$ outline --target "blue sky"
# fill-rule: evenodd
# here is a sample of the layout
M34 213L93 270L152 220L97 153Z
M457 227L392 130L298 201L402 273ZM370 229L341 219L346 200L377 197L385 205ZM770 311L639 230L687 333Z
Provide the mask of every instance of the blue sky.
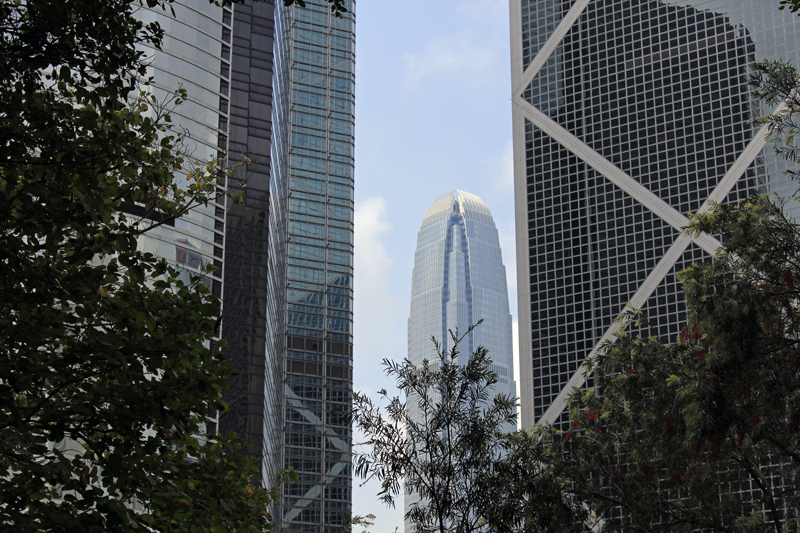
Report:
M490 207L499 231L509 286L511 312L516 326L516 276L515 271L508 6L507 0L387 1L361 1L357 6L356 93L355 318L354 388L370 394L384 387L392 392L394 384L386 378L380 363L383 358L399 360L405 357L412 268L417 232L427 206L438 196L457 188L479 195ZM378 517L371 533L392 533L397 526L402 533L402 498L392 511L376 501L377 482L360 486L363 480L355 478L353 513L363 515L371 512Z

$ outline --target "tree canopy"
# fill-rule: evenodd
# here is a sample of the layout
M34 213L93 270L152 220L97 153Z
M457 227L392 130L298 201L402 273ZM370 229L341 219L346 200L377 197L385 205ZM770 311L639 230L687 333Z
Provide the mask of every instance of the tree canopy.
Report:
M149 231L219 197L218 181L226 172L224 161L208 161L192 167L188 181L177 182L175 173L192 165L168 112L186 97L180 90L170 102L157 102L146 88L142 44L158 47L164 32L156 23L143 24L134 12L141 4L127 0L12 0L0 2L0 290L0 525L15 531L264 531L272 522L266 507L275 493L252 486L260 468L239 452L242 445L233 435L209 435L206 431L211 415L226 408L221 395L232 369L221 352L211 350L219 313L219 301L209 293L200 274L191 278L158 258L137 248L137 240ZM148 7L169 9L170 0L143 0Z
M534 532L557 531L558 524L569 523L583 511L575 500L564 498L551 479L547 465L523 460L532 459L531 448L510 445L518 436L502 433L516 424L515 400L505 395L494 395L497 374L490 369L491 361L485 348L479 346L473 354L459 354L459 332L451 332L452 348L447 352L436 342L437 359L416 365L407 359L399 362L384 359L385 373L394 378L403 397L389 395L384 389L378 394L387 404L382 408L374 404L365 394L355 393L353 415L356 426L366 437L354 455L355 472L363 477L379 479L382 485L380 499L391 506L399 495L414 493L415 499L404 515L417 532L466 533L477 531L519 531ZM503 458L512 448L521 453ZM524 519L519 506L531 511ZM520 475L520 484L508 483Z

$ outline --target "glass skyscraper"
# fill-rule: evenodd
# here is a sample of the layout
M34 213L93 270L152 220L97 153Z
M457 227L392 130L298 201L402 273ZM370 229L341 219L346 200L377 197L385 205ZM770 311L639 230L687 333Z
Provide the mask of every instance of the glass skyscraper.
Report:
M347 2L347 11L341 19L330 14L330 6L325 0L305 1L306 7L276 7L272 117L273 130L271 163L267 303L267 356L266 391L282 389L283 430L282 467L293 467L300 475L300 483L284 484L281 503L283 532L338 533L351 510L351 427L347 419L350 408L352 385L353 167L354 125L354 2Z
M167 101L178 86L186 90L187 100L171 113L176 129L184 134L183 147L188 154L187 167L175 177L180 184L193 163L219 159L224 166L250 160L245 171L241 171L228 183L220 182L217 202L194 208L183 218L168 222L140 239L140 246L179 265L188 279L190 274L204 274L204 281L222 302L222 322L217 334L227 340L226 355L243 374L231 377L231 387L223 394L231 410L219 414L219 420L207 431L224 433L234 431L253 445L249 454L263 457L267 486L280 467L282 387L273 384L265 393L264 371L273 371L276 363L268 365L265 357L267 224L270 157L274 6L263 3L219 6L204 0L179 0L172 4L174 14L157 9L141 9L138 16L145 22L157 21L165 32L161 50L147 49L151 91L161 101ZM225 188L236 186L244 201L235 205L224 196ZM219 269L207 274L205 266L212 263ZM246 178L246 186L241 187L239 179Z
M674 275L692 262L710 258L720 244L713 236L687 237L680 230L688 223L687 214L708 209L711 202L737 201L757 187L765 191L788 191L790 187L780 173L786 164L765 147L764 131L751 123L752 114L763 114L747 85L756 60L781 59L797 64L800 17L777 10L778 2L767 0L512 0L510 4L520 337L521 413L523 428L538 422L562 422L568 390L586 382L580 365L613 331L612 323L629 302L647 312L662 338L674 339L686 318L682 290Z
M425 358L434 364L439 360L431 336L440 342L445 351L452 347L450 329L465 334L469 327L482 319L483 323L464 338L459 346L459 363L466 362L475 349L481 346L487 348L492 362L491 369L499 375L495 393L517 397L513 370L512 323L509 311L507 282L497 230L488 206L476 195L457 190L437 198L427 209L418 236L412 279L410 315L408 321L408 360L419 366ZM406 495L406 508L416 500L416 494ZM411 401L411 417L421 415ZM513 432L516 427L504 428ZM406 524L406 531L410 531L410 524Z
M265 360L266 302L270 154L274 15L274 6L264 3L249 3L233 5L229 101L228 106L228 161L232 164L249 160L243 172L239 172L236 178L246 177L246 186L236 188L243 201L237 204L227 201L225 223L222 333L227 343L225 354L242 374L230 377L231 387L223 393L230 410L220 414L220 433L235 432L252 444L250 454L262 456L262 462L271 465L270 472L279 470L280 424L279 408L273 406L279 402L280 390L269 390L265 397L264 374L273 368ZM264 483L271 487L273 477L266 477ZM265 433L265 412L268 428ZM237 186L235 178L230 185Z
M157 22L165 32L160 50L145 48L148 64L148 75L151 79L148 89L159 101L169 104L176 88L186 89L187 100L170 112L176 131L183 134L181 149L186 152L186 165L176 176L177 183L186 183L185 174L192 169L195 162L202 163L226 157L228 140L232 10L203 1L183 0L173 3L174 14L157 9L141 8L137 14L144 23ZM220 183L220 196L216 203L196 206L181 218L168 221L139 238L139 247L178 265L188 281L191 274L203 276L203 281L215 296L223 298L223 278L226 204L224 195L225 183ZM219 269L209 273L205 269L210 263ZM216 433L216 422L208 430Z
M243 374L231 378L231 388L223 393L230 407L208 431L235 432L253 444L249 454L261 456L264 485L271 486L277 471L291 466L300 473L300 484L286 484L278 517L284 531L338 533L350 510L352 476L350 468L351 429L344 416L349 412L352 382L353 148L354 140L354 4L349 1L343 18L332 16L327 0L305 1L306 8L258 3L219 6L204 0L175 0L175 14L143 8L139 16L145 22L157 20L165 32L162 50L148 50L152 92L163 101L178 87L186 89L189 98L171 114L176 127L186 133L185 145L192 161L227 160L231 163L248 162L229 183L219 182L219 201L195 208L183 218L164 225L141 239L140 246L178 264L186 273L204 274L207 263L220 268L204 279L223 305L219 335L229 343L224 353ZM229 187L237 186L244 202L234 205L221 194Z

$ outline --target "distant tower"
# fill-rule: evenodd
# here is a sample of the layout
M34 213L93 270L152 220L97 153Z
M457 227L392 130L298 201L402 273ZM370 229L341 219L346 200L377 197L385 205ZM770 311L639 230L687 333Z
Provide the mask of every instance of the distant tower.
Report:
M434 337L448 349L451 345L448 330L466 331L471 324L483 319L483 323L460 344L460 356L464 362L478 346L486 347L493 362L492 368L498 375L497 393L506 393L516 398L516 386L513 373L512 328L505 268L503 264L497 230L488 206L477 196L457 190L437 198L427 209L419 232L412 281L411 309L408 321L408 359L418 365L425 359L434 361L437 355L430 337ZM416 499L416 495L406 495L406 508Z

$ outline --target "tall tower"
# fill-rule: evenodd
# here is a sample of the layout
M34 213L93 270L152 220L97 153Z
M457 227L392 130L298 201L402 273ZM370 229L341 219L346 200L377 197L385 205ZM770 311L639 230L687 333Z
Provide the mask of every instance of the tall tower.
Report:
M503 264L497 229L488 206L476 195L457 190L437 198L427 209L419 232L413 272L410 313L408 321L408 358L414 365L420 365L424 359L435 362L438 356L430 337L435 337L447 350L452 346L449 330L463 332L483 318L483 323L464 339L459 346L461 361L466 361L478 346L487 347L492 363L491 369L498 374L497 392L517 397L513 369L512 328L505 268ZM406 495L406 508L417 499L415 494ZM411 416L420 416L412 407ZM505 429L513 431L516 427Z
M771 0L510 0L515 184L520 335L521 417L524 428L539 422L562 422L568 391L586 381L580 365L613 331L612 323L628 302L646 311L663 338L674 338L686 317L682 290L674 275L692 262L710 258L720 244L712 235L690 238L682 234L689 213L707 210L712 202L736 201L757 186L767 191L790 189L779 173L783 166L765 146L764 133L749 122L756 107L747 84L756 60L783 58L797 63L799 18L779 11Z
M143 8L139 16L146 22L157 20L166 32L161 50L151 50L152 91L163 101L178 86L186 89L189 99L172 114L176 126L187 133L187 143L197 161L228 157L232 163L248 160L242 203L234 205L221 196L216 203L195 208L183 218L159 227L141 240L140 246L176 263L188 275L205 273L207 263L219 267L204 280L222 302L221 337L227 340L226 354L243 374L234 377L224 395L230 407L208 431L234 431L253 444L249 454L261 456L264 484L270 487L278 470L291 466L300 473L300 484L287 485L281 504L282 531L338 532L351 506L350 427L346 422L352 387L352 329L354 65L354 4L349 1L343 18L332 17L327 0L305 1L305 8L253 3L219 6L204 0L175 0L174 14ZM220 183L220 192L238 183Z
M228 158L231 164L250 160L246 167L246 187L238 189L243 198L239 204L226 201L223 316L222 321L223 335L227 343L225 354L242 374L230 377L231 387L223 393L230 410L220 414L219 427L222 434L232 431L252 444L249 454L261 456L263 463L271 464L271 471L280 471L280 455L273 450L275 441L280 442L280 417L274 415L275 407L267 411L268 418L265 423L265 400L264 377L266 369L266 304L270 153L274 16L274 5L263 3L233 4L231 62L227 128ZM270 404L280 403L279 391L269 391ZM263 480L267 488L274 483L272 476ZM264 423L270 427L265 440Z
M161 49L145 48L148 58L148 75L153 79L147 88L159 101L168 102L176 89L180 87L186 90L187 100L170 113L176 129L184 134L183 148L188 152L185 167L177 173L176 180L181 183L194 163L226 158L228 148L230 109L231 44L233 13L231 8L215 5L203 0L178 0L171 5L175 14L157 9L142 8L137 14L144 23L157 22L165 31ZM225 254L226 218L225 184L221 182L217 202L194 207L182 218L169 221L138 239L139 247L176 264L188 281L190 275L200 275L215 296L224 300L223 277L228 258ZM210 273L204 269L210 263L219 269ZM207 431L214 433L218 431L216 421ZM258 434L250 434L248 438L258 438Z
M267 371L265 377L265 446L274 439L266 437L271 428L266 423L282 417L282 467L293 467L300 475L300 483L285 484L281 500L283 532L338 533L351 509L351 427L346 418L350 408L352 384L353 169L354 123L354 45L355 25L354 2L347 1L347 11L341 19L331 15L327 0L306 0L305 7L276 7L275 46L272 115L273 127L270 190L267 302ZM279 392L283 398L281 405L271 401Z
M244 201L235 205L224 197L225 186L239 186L240 171L230 183L220 183L218 200L206 206L197 206L181 219L168 222L140 239L140 246L177 264L186 274L205 275L204 281L222 301L222 320L218 334L228 342L224 353L243 374L231 377L231 386L223 395L231 410L219 414L218 423L207 429L210 433L234 431L253 445L249 454L263 457L266 486L272 486L274 474L282 468L280 450L282 439L282 387L268 388L265 402L264 374L272 369L265 357L266 320L267 232L269 196L274 6L264 3L218 6L205 0L176 0L172 5L174 13L144 7L138 14L144 22L157 21L166 33L160 50L149 49L150 90L163 101L178 87L185 88L188 100L171 113L175 126L185 134L185 145L190 154L187 168L195 161L227 160L232 164L246 160L246 186L240 189ZM207 264L214 264L219 269L211 273L204 272Z

